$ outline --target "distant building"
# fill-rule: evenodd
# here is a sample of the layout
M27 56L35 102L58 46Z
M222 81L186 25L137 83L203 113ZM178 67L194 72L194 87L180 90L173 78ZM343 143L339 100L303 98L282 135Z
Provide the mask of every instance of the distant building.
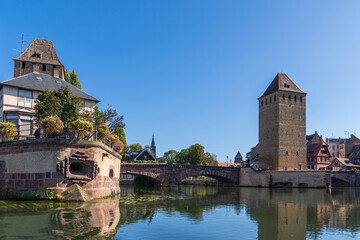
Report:
M243 160L241 153L240 154L239 150L234 159L234 163L241 163Z
M316 132L315 133L315 134L307 136L306 141L307 139L307 168L310 169L316 170L325 169L330 163L330 158L331 156L327 145L320 135Z
M251 148L251 151L246 154L246 158L249 166L252 167L258 167L258 157L259 157L257 149L258 149L258 145L254 146L256 147Z
M328 170L339 171L359 171L360 169L360 165L357 165L350 163L349 159L345 158L335 158L330 164L327 168Z
M137 160L142 161L154 161L156 160L152 153L147 149L146 148L139 151L135 152L133 152L129 153L125 162L133 162Z
M326 141L327 144L330 152L331 154L331 160L333 160L336 158L345 158L346 156L345 150L345 146L347 139L343 139L339 137L340 138L327 138Z
M300 90L290 78L285 73L278 73L262 96L259 99L259 141L258 150L259 158L258 162L260 168L264 169L283 170L305 170L307 165L306 158L306 93Z
M348 160L349 158L350 163L360 165L360 145L354 145L352 149L348 155Z
M350 138L327 138L326 140L329 150L331 154L331 160L333 160L336 158L349 158L349 155L352 151L354 146L360 145L360 139L356 137L356 136L352 134Z

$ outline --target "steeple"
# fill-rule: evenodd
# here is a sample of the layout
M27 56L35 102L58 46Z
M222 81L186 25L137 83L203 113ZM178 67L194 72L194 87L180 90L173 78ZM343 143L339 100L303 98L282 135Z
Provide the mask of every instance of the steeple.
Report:
M154 137L154 133L152 136L151 149L151 151L153 155L155 158L156 160L156 147Z

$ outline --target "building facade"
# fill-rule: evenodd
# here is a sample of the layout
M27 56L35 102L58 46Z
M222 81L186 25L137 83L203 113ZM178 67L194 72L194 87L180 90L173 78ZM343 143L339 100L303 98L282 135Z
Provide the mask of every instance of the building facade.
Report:
M35 113L34 109L35 101L40 93L45 90L58 90L63 87L67 87L71 90L72 94L83 101L83 110L92 110L99 100L72 85L64 80L64 67L58 58L54 47L51 41L35 39L25 50L20 56L14 59L14 78L0 83L0 121L6 121L14 123L20 130L20 136L24 138L32 135L34 131L34 125L33 127Z
M319 135L316 131L314 135L307 136L307 169L318 170L323 170L329 165L331 161L330 158L331 156L327 145L320 135Z
M282 73L278 73L263 95L259 99L259 144L258 148L259 156L259 167L263 169L282 170L305 170L307 165L306 158L306 93L300 90L286 74Z
M350 138L328 138L326 139L326 143L328 146L329 150L331 154L331 160L333 160L336 158L350 158L349 154L353 151L354 146L356 146L360 145L360 139L355 136L356 135L351 134Z

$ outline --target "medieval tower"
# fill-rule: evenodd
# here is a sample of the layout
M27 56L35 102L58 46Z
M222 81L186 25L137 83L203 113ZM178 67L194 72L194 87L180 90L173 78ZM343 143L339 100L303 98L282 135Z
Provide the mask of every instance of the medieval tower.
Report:
M31 43L20 56L14 59L14 78L30 73L34 72L43 73L65 80L64 70L64 66L60 61L57 55L54 47L52 42L48 40L34 39Z
M305 170L307 165L306 158L306 94L299 89L285 73L278 73L263 95L259 99L259 166L264 169L281 170Z

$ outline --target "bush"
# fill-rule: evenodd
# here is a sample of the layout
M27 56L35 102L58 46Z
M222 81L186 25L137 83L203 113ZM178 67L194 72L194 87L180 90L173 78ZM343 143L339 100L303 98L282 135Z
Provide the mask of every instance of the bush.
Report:
M16 125L12 123L8 122L1 122L0 125L0 135L2 140L13 140L17 133Z
M44 134L47 137L51 137L59 135L63 130L64 129L64 125L60 118L56 116L51 116L41 119L40 124Z
M115 135L111 135L111 145L113 149L119 153L121 153L123 149L124 145L123 144L120 140L119 136Z
M93 132L93 125L91 122L84 120L76 119L78 120L73 121L72 124L72 132L75 136L77 138L89 138L89 137Z
M107 125L104 124L98 127L97 136L98 141L99 141L103 142L105 139L109 139L111 136L110 130L109 129Z

